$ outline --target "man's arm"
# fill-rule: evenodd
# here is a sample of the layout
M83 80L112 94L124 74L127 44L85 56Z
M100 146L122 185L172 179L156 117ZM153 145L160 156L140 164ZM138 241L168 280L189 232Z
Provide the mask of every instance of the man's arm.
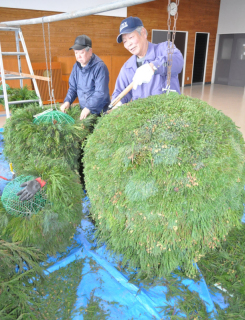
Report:
M165 75L166 77L167 73L168 53L168 43L167 41L160 44L159 43L157 58L153 61L151 61L157 70L156 69L155 74L159 74L163 76ZM183 67L184 61L183 56L179 49L177 49L174 45L174 51L172 57L172 62L171 73L174 74L179 74L181 71ZM169 45L172 45L171 41Z
M86 108L83 109L89 109L90 113L95 114L100 114L104 106L103 104L103 100L105 100L105 96L110 94L109 93L109 72L105 64L101 64L101 65L97 70L96 69L94 83L95 81L95 89L93 93L87 98L86 103Z
M69 107L77 97L77 82L75 78L75 70L76 66L75 64L69 78L69 88L66 96L64 100L64 102L60 109L61 109L62 113L63 111L64 113L65 109L69 108Z

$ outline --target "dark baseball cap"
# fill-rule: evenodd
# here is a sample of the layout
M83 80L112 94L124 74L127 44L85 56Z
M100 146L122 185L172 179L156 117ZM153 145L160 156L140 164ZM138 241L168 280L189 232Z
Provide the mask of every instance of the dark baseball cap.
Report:
M127 34L132 32L138 27L143 25L142 20L137 17L132 17L132 16L123 20L120 25L119 31L120 33L117 38L117 42L120 43L122 42L122 34Z
M81 50L87 47L93 48L92 47L92 42L90 38L86 35L79 35L75 40L75 42L73 46L68 49L70 50L72 49L77 50Z

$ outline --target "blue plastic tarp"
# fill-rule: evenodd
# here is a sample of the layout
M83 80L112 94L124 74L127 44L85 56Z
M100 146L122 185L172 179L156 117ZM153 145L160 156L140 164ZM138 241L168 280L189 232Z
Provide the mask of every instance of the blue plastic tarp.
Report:
M159 281L157 285L146 289L142 284L135 285L129 281L130 273L119 271L120 257L110 254L107 250L105 245L96 249L96 241L93 237L94 231L94 225L87 219L81 220L81 225L75 238L82 246L64 259L56 263L46 271L49 273L65 266L76 259L87 259L84 267L82 271L83 276L81 282L77 288L77 299L75 307L76 310L86 306L92 294L99 299L101 308L109 312L109 319L172 319L165 315L161 307L176 305L178 297L174 297L170 300L165 298L169 289ZM194 291L198 293L200 300L205 303L207 312L211 313L209 319L215 319L216 310L214 305L214 301L224 308L228 306L220 293L211 294L197 266L200 277L200 281L196 282L190 279L177 279L184 285L186 290ZM85 213L88 212L89 200L85 198L83 205ZM73 319L78 320L84 319L79 310ZM175 315L185 318L185 316L181 311L177 309ZM96 273L91 266L95 264L97 265ZM173 272L173 277L178 278Z
M3 130L4 129L0 128L0 197L2 194L2 192L4 188L9 181L8 180L11 180L13 175L10 170L9 164L8 163L5 159L3 153L3 136L2 134ZM5 180L6 178L7 180Z
M171 305L174 306L178 297L174 297L170 299L165 298L169 289L158 281L158 285L149 288L140 283L134 284L129 281L130 273L120 271L118 267L120 263L120 257L108 253L105 245L101 247L96 247L96 241L94 238L94 225L87 219L81 220L81 225L77 230L75 240L80 244L79 247L69 248L69 255L62 260L57 261L55 257L48 257L47 262L51 261L55 262L51 267L46 270L47 274L66 266L74 260L83 258L85 261L84 267L81 271L83 275L81 282L77 285L77 298L74 311L76 313L72 320L82 320L83 316L79 309L86 306L92 294L99 299L101 308L109 313L107 319L120 319L125 320L138 319L142 320L157 319L171 319L162 312L162 307ZM210 319L214 319L217 312L213 303L218 303L221 308L226 308L227 306L221 293L211 293L207 285L196 264L201 280L196 282L190 279L178 279L177 275L173 273L173 277L180 281L181 284L185 286L185 290L198 293L201 301L205 303L207 312L210 312ZM8 179L13 178L8 164L2 153L0 156L0 175ZM84 214L89 212L89 200L86 196L83 203ZM8 181L0 178L0 193ZM180 310L176 309L175 315L185 318L185 316ZM0 130L0 151L3 152L3 141Z

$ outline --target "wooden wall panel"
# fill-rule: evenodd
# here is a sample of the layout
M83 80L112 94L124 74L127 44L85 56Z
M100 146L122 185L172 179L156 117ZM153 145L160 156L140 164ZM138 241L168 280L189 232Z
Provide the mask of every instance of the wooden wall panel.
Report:
M66 92L65 93L66 87L66 86L62 79L61 63L59 62L52 62L51 64L52 80L52 87L49 89L47 81L37 80L37 83L39 90L43 103L44 104L50 104L50 96L52 93L48 91L54 89L54 97L57 103L58 102L63 102ZM44 76L48 76L47 73L46 63L32 63L33 70L35 75Z
M12 71L15 72L19 72L18 65L17 57L11 56L3 56L3 64L4 70ZM26 60L24 57L21 57L21 64L22 72L25 73L30 74ZM7 80L6 83L12 88L20 88L20 81L18 80ZM30 79L23 79L23 83L24 87L26 85L31 88L32 86L32 80ZM0 104L0 111L5 111L5 110L4 106Z
M50 23L51 56L73 56L73 50L68 49L73 44L77 35L86 34L91 37L92 41L93 51L99 56L131 56L124 48L122 44L117 44L116 40L119 30L119 25L123 18L94 15L69 20ZM180 0L179 11L179 17L177 23L177 30L182 31L188 31L188 42L185 79L185 84L191 83L195 38L195 32L210 32L210 37L206 76L206 82L211 81L215 42L217 30L220 2L220 0ZM167 30L167 0L154 0L156 1L134 6L128 8L128 16L137 16L141 18L149 34L148 38L151 42L151 29ZM45 62L45 48L43 36L43 28L42 24L35 25L23 26L22 29L27 48L32 62ZM18 20L58 14L55 12L0 8L0 21ZM15 49L15 41L14 37L10 39L9 32L0 31L0 39L3 51L10 51ZM47 51L48 49L48 27L46 23L44 27ZM112 79L114 79L115 70L112 70ZM189 76L189 81L186 80Z
M111 78L111 82L113 86L112 89L112 94L114 90L117 77L124 63L127 61L128 57L129 56L112 56L112 67Z
M111 60L111 56L107 55L107 56L100 55L100 57L103 61L107 67L109 72L109 91L110 95L112 94L113 86L111 77L112 69Z
M3 56L3 64L4 70L12 71L15 72L19 72L18 68L18 64L17 57L9 56ZM28 68L27 63L25 58L21 57L21 62L22 72L25 73L29 74L30 73ZM20 86L20 81L18 80L7 80L6 82L10 87L15 88L19 88ZM28 79L23 79L23 85L27 85L28 87L32 85L32 80Z
M76 61L74 54L73 56L57 56L53 57L52 61L56 61L61 63L62 75L67 75L69 76Z

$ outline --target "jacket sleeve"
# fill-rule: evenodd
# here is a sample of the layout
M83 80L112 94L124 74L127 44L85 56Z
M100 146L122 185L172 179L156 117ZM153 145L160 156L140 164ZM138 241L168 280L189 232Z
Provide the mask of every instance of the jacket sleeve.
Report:
M76 66L75 64L70 75L69 80L69 88L66 96L64 100L64 102L66 102L68 101L71 105L73 102L77 97L77 82L75 78L76 73L75 70Z
M157 69L154 74L159 74L163 76L165 75L166 76L167 75L168 55L168 42L164 42L160 44L159 43L158 52L156 59L152 62ZM181 71L183 67L184 61L183 56L179 49L178 50L174 44L174 51L172 57L172 62L171 73L174 74L179 74ZM170 45L172 44L170 41Z
M126 75L125 67L123 66L121 69L116 81L115 87L114 91L112 95L112 102L130 83ZM123 104L128 102L131 101L132 97L132 89L128 94L121 99L121 101Z
M95 89L87 98L86 102L86 106L90 111L91 113L96 114L100 114L104 106L101 102L101 101L105 100L105 96L109 95L109 72L105 64L103 62L100 67L96 69L94 76Z

